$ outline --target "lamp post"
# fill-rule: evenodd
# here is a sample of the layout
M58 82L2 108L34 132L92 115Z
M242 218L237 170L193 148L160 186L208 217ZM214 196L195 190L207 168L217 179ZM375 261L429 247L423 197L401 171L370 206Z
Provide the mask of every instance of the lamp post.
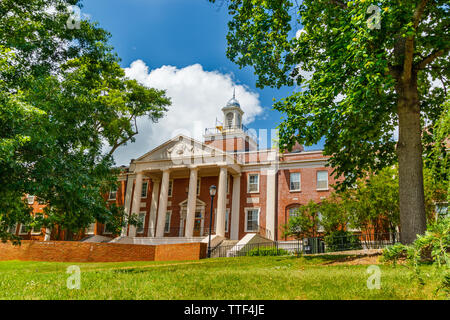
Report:
M213 201L214 197L216 194L217 187L215 185L211 185L209 189L210 194L211 198L210 218L209 225L209 232L208 251L208 258L212 257L211 256L211 235L212 223L213 205Z

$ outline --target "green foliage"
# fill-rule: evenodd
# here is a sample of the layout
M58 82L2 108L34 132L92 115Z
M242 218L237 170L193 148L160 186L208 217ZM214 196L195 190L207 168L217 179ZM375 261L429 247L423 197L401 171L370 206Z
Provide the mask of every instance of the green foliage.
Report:
M247 256L278 256L289 255L289 251L282 249L276 249L278 248L272 246L268 247L264 247L260 247L254 248L251 250L247 252Z
M301 239L305 237L317 237L317 231L319 222L318 215L320 205L311 200L308 204L300 207L296 210L294 214L290 216L287 224L282 226L284 236L292 236L297 239Z
M412 245L408 246L398 244L388 247L383 250L383 257L384 261L391 261L395 263L400 258L406 257L414 266L432 261L438 268L445 266L450 269L450 258L448 253L450 246L450 218L447 217L429 225L425 235L420 235Z
M324 154L330 156L328 163L338 177L343 176L344 180L337 185L341 188L350 188L358 178L364 178L369 171L375 173L398 162L400 179L409 188L402 188L399 194L403 214L402 231L407 242L412 242L417 234L425 231L425 218L422 174L422 150L420 146L425 123L435 124L442 113L450 71L449 8L447 0L361 1L333 0L326 1L308 0L299 1L289 0L229 0L228 8L231 19L229 23L227 57L241 67L252 67L257 78L256 85L262 87L297 86L301 88L274 104L274 108L286 115L279 126L280 146L288 151L297 143L308 146L324 141ZM379 28L370 27L371 13L369 8L374 5L379 8ZM399 134L398 141L393 137L397 125ZM434 85L439 81L444 86ZM415 226L408 221L417 221Z
M363 177L365 171L377 171L395 162L395 141L391 138L397 120L396 107L398 94L396 81L402 74L406 53L396 51L404 49L405 38L414 38L413 64L419 74L420 98L424 106L423 110L434 121L442 108L444 88L430 90L431 84L428 78L448 81L449 45L446 27L448 23L448 7L445 0L428 1L422 13L415 14L420 1L379 1L375 4L380 8L381 29L372 29L368 27L370 1L322 1L308 0L300 2L289 0L271 1L231 0L228 7L231 18L229 25L227 57L241 67L252 66L256 74L258 87L272 86L276 87L297 85L307 90L296 92L274 105L276 109L287 115L280 127L280 145L286 145L287 150L297 142L306 145L316 144L325 136L325 153L332 156L330 164L346 177L346 185L350 186L356 177ZM306 77L305 72L313 73L311 77Z
M163 91L144 87L135 81L126 78L119 59L108 42L110 34L91 21L81 20L79 29L68 28L66 24L69 18L68 5L82 5L80 0L31 0L25 1L5 0L0 3L0 198L7 200L0 203L0 237L4 240L12 237L6 230L14 223L24 223L29 214L21 204L23 195L31 194L45 200L47 205L43 215L35 218L29 225L39 224L50 228L56 225L72 234L87 227L96 220L116 225L115 213L109 209L102 195L117 187L117 170L110 169L114 165L113 152L121 146L133 141L138 132L137 117L148 117L150 121L156 121L163 116L170 102Z
M324 237L325 244L328 252L332 252L348 250L357 250L362 249L361 242L358 235L355 235L351 232L340 230L334 231Z
M399 259L406 258L408 255L408 246L404 245L400 243L396 243L396 244L387 247L383 249L383 253L382 258L383 261L387 262L391 261L395 266Z

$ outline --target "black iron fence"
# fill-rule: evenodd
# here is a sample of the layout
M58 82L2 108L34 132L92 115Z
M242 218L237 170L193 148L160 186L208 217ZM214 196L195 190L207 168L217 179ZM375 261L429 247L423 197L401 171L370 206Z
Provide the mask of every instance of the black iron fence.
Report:
M220 245L212 249L211 257L229 257L252 256L267 256L288 255L313 254L354 250L380 249L399 242L399 234L395 233L388 233L384 234L373 234L369 235L357 234L342 236L326 237L317 237L300 239L288 241L270 241L257 243L253 243L241 245L240 244L224 246Z

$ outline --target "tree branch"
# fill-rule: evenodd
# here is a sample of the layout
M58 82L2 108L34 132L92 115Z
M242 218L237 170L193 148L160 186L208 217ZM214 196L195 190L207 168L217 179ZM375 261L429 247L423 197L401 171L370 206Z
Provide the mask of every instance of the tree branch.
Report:
M330 0L330 3L334 4L341 7L341 8L346 9L348 8L347 4L339 0Z
M402 80L406 82L410 80L411 78L413 66L414 50L414 36L410 36L406 39L405 44L404 59ZM422 15L429 0L422 0L416 8L413 15L413 26L416 31L422 17Z
M137 124L137 120L135 116L134 119L135 125L135 129L136 129L134 133L130 135L126 138L122 139L122 141L118 142L115 144L114 145L110 151L109 150L108 156L112 156L116 149L127 142L139 133L138 130Z
M444 54L444 50L442 49L440 50L435 50L430 54L419 62L415 64L414 69L417 70L422 70L429 64L435 60L435 59Z

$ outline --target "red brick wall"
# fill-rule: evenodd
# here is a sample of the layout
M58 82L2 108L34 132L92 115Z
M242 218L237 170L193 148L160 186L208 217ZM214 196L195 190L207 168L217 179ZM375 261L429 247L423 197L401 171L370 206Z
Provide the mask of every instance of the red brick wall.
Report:
M0 243L0 260L46 261L63 262L109 262L132 261L160 261L183 260L197 260L205 257L207 244L201 243L171 244L158 246L103 243L70 242L60 241L52 241L48 242L28 241L24 240L20 246L14 246L9 243Z
M279 170L278 179L278 203L277 210L278 214L277 216L278 240L284 240L282 232L282 226L287 223L288 223L289 209L296 206L306 205L311 200L317 203L319 203L323 201L322 197L328 198L333 190L332 186L336 181L335 177L331 175L333 169L328 167L319 167L315 168L309 168L291 169ZM329 189L327 190L317 190L317 171L328 171L329 177L328 181ZM290 185L290 172L300 172L301 180L301 191L290 191L289 185Z
M196 260L206 258L207 247L207 243L187 243L185 244L174 244L160 245L156 246L155 256L154 261L168 261L191 260Z

